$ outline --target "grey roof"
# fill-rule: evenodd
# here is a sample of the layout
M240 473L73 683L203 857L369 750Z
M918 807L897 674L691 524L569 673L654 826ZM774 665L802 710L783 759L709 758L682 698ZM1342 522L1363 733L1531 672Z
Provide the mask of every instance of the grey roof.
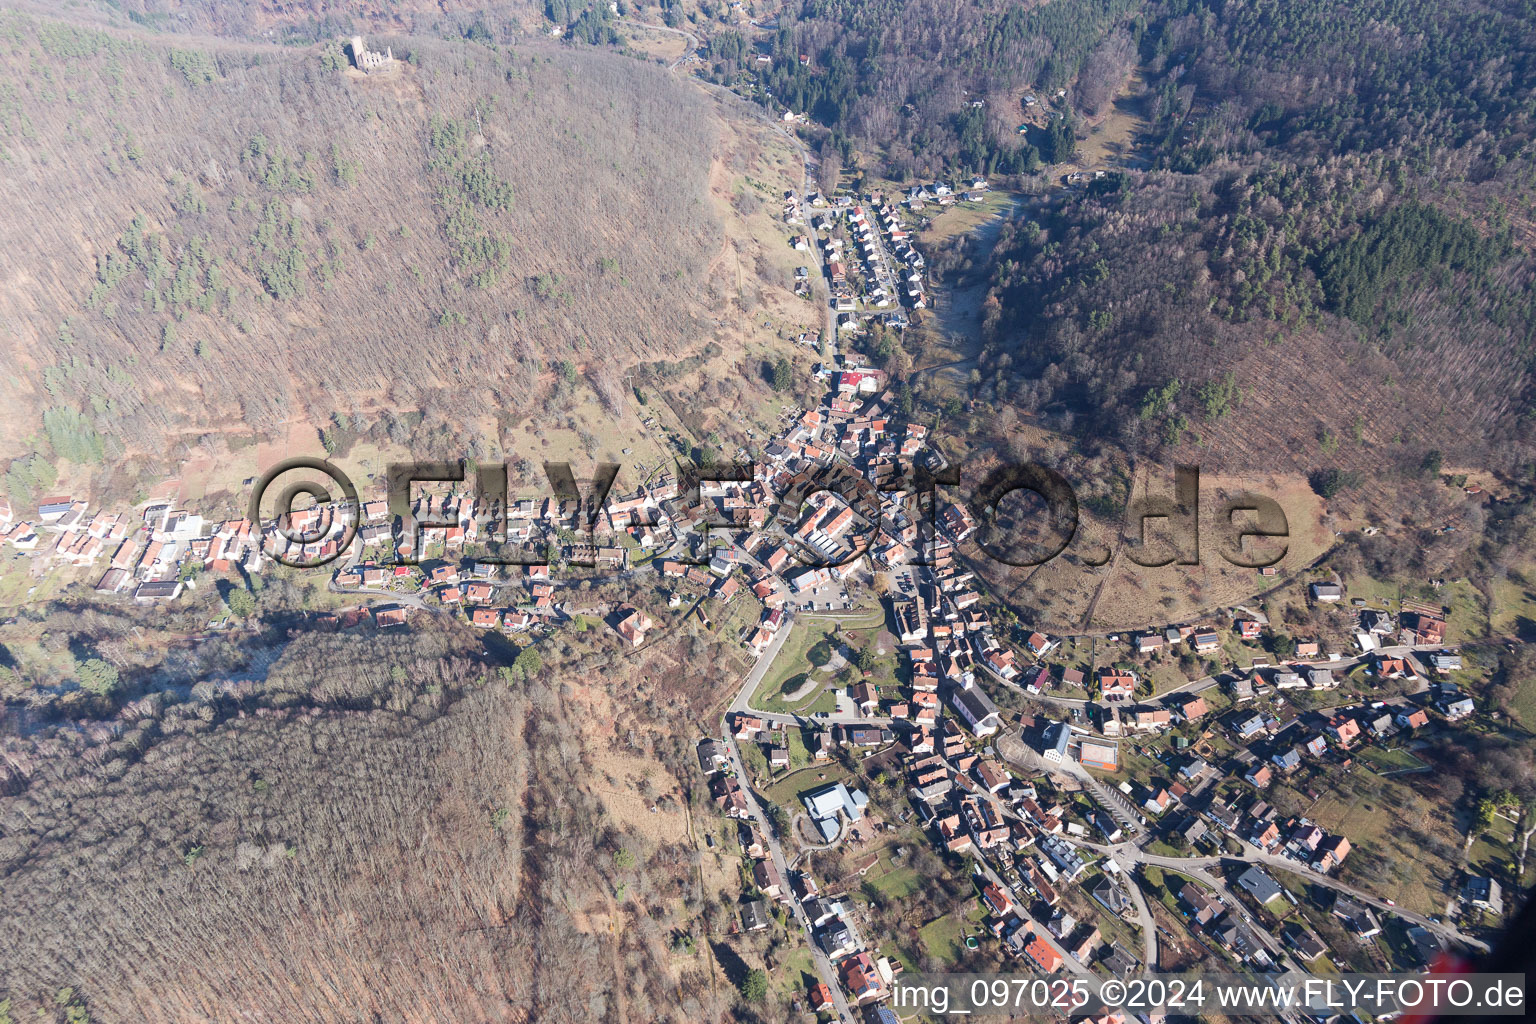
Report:
M952 697L953 702L958 706L963 706L966 712L972 720L979 723L990 716L999 714L999 710L993 701L978 687L971 686L957 690Z
M837 818L840 813L855 822L862 818L868 798L860 791L850 791L844 783L839 782L801 793L801 800L811 817L816 820L824 835L827 831L820 823L830 821L832 825L832 836L835 837L837 830Z
M1074 875L1085 866L1084 860L1076 848L1057 835L1046 835L1040 841L1040 846L1059 867L1070 875Z
M701 770L707 773L713 772L725 758L724 752L719 743L712 739L705 739L698 744L697 752Z
M1437 955L1442 951L1443 947L1439 939L1426 928L1420 925L1416 925L1408 929L1407 936L1419 961L1423 965L1428 966Z
M749 931L760 930L768 926L768 918L765 901L755 900L743 905L740 913L743 929Z
M1380 925L1369 907L1341 894L1335 901L1332 912L1358 933L1364 935L1374 934L1380 930Z
M1141 963L1116 941L1109 948L1109 952L1101 959L1103 964L1112 977L1123 977L1128 975Z
M1491 877L1481 877L1476 876L1468 878L1463 888L1463 897L1469 901L1490 906L1495 913L1503 914L1503 904L1501 887L1497 880Z
M162 581L151 581L140 584L133 596L138 599L170 599L179 596L183 583L179 580L164 580Z
M822 929L818 937L822 950L830 954L837 950L845 948L854 944L854 938L852 933L842 918L836 918Z
M1243 922L1231 919L1231 915L1216 928L1216 936L1226 946L1243 957L1266 957L1265 948L1252 929Z
M1255 865L1250 867L1237 879L1238 885L1250 893L1263 905L1281 896L1282 892L1280 885L1259 867Z
M1326 945L1314 934L1308 929L1298 926L1292 926L1286 933L1286 940L1289 946L1304 960L1314 959L1327 951Z
M1057 722L1047 727L1043 736L1047 748L1052 749L1060 756L1064 757L1066 753L1070 736L1070 730L1065 722Z
M1106 874L1090 891L1090 895L1098 902L1113 913L1119 914L1129 908L1130 900L1126 893L1113 883Z

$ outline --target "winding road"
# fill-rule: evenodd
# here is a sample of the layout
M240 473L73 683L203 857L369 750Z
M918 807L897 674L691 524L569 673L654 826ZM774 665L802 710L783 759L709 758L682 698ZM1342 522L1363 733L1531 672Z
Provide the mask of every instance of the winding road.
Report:
M733 770L741 787L748 813L761 830L766 840L772 860L786 888L790 883L790 868L779 837L750 784L750 777L747 772L727 716L722 717L720 725ZM793 915L801 927L819 976L831 991L838 1019L843 1024L854 1024L855 1016L844 995L834 967L815 941L813 927L801 903L791 898L790 903ZM743 693L751 693L751 687L744 687Z
M1487 944L1448 925L1421 914L1396 906L1379 897L1342 882L1291 859L1264 851L1241 839L1243 851L1241 855L1226 855L1175 857L1148 853L1134 840L1111 845L1098 844L1068 837L1068 841L1082 848L1111 856L1123 867L1135 864L1148 864L1186 873L1191 873L1219 865L1224 861L1241 861L1295 874L1315 883L1343 893L1383 911L1424 927L1447 939L1483 950L1488 949ZM1046 763L1016 735L999 737L996 746L999 753L1006 760L1032 771L1045 770L1062 773L1080 781L1091 778L1084 768L1074 762ZM1221 892L1224 886L1202 878Z
M690 32L665 26L648 23L625 17L619 17L618 21L623 24L682 37L687 44L684 53L678 58L668 65L668 70L674 70L680 66L696 53L699 47L699 38Z

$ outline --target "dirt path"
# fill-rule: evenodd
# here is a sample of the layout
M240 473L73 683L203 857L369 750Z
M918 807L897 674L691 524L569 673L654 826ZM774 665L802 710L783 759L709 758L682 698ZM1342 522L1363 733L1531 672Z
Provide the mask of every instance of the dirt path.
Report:
M708 916L701 918L701 933L699 946L710 965L707 973L709 977L712 996L718 996L716 989L716 975L722 972L715 959L708 931ZM693 848L699 852L702 858L706 851L701 849L692 814L691 803L687 798L687 792L679 793L684 808L686 824L686 833ZM697 888L697 896L701 904L705 901L706 888L701 858L694 865Z
M609 944L610 962L614 980L613 989L616 1012L614 1019L623 1024L628 1024L627 1001L625 996L623 980L625 976L620 951L620 942L617 922L619 913L618 905L612 895L607 895L607 902L610 930L610 940Z
M672 62L669 66L669 70L676 69L697 51L700 38L689 32L660 25L656 25L625 17L616 19L621 23L649 30L681 37L685 40L685 49L682 55Z

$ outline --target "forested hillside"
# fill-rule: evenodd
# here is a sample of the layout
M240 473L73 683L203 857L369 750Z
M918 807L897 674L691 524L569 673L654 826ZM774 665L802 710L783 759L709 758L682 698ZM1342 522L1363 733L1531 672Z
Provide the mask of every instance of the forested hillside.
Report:
M1144 451L1175 450L1235 467L1258 464L1311 473L1382 464L1416 467L1430 454L1517 469L1536 455L1532 243L1536 236L1536 6L1528 0L1349 0L1141 0L947 5L918 0L808 0L780 12L775 28L752 39L717 33L707 51L718 79L740 81L822 125L823 184L841 167L903 184L980 171L1032 195L990 256L993 277L972 399L1040 416L1044 423ZM1076 144L1112 113L1135 126L1112 152ZM1063 187L1063 173L1080 167L1102 175Z
M677 731L676 714L701 696L673 683L614 712L577 689L618 672L610 657L589 655L516 673L515 685L475 653L480 637L466 627L427 624L409 634L307 633L292 641L270 669L150 694L128 704L115 723L42 724L25 738L6 738L0 803L0 911L9 935L0 946L0 1006L21 1020L78 1006L91 1022L445 1021L718 1020L707 953L676 954L677 935L701 935L700 915L729 916L713 903L702 905L685 837L642 834L604 799L617 754L642 754L654 765L645 796L681 821L679 778L689 780L690 736Z
M705 344L699 324L719 309L703 271L720 245L705 182L719 122L710 101L662 70L594 49L532 45L518 51L473 43L380 37L403 59L392 73L365 77L349 69L340 44L285 50L99 30L12 11L0 14L0 205L26 214L0 223L0 314L13 390L0 419L0 455L94 463L119 475L175 465L179 455L209 435L246 444L299 422L325 426L332 414L388 408L427 422L459 423L464 411L522 419L538 411L537 396L558 384L557 363L570 364L610 406L623 401L620 374L639 361L679 357Z
M536 24L543 12L543 0L502 0L496 3L475 3L462 0L315 0L301 5L272 0L99 0L94 12L104 19L118 21L125 17L135 24L159 31L251 39L270 38L292 43L311 43L357 31L398 32L427 36L473 35L480 38L499 37L509 28L522 29Z
M983 390L1061 427L1083 430L1142 449L1192 444L1238 461L1278 457L1295 469L1350 453L1417 460L1429 449L1510 466L1529 456L1531 440L1531 270L1528 255L1511 245L1509 227L1476 223L1417 198L1388 199L1398 191L1357 158L1343 158L1311 169L1254 169L1225 175L1150 173L1122 191L1077 199L1010 234L994 277Z
M1016 132L1025 93L1072 90L1078 107L1097 115L1133 70L1137 40L1144 29L1141 0L1049 0L1043 3L942 3L931 0L807 0L782 11L770 44L773 65L756 73L763 87L791 110L804 111L832 130L833 138L882 155L885 167L899 177L937 175L944 172L1031 173L1054 155L1048 141L1021 139Z
M1174 449L1239 467L1271 464L1307 472L1382 463L1416 469L1431 453L1515 470L1532 459L1536 434L1532 227L1536 204L1532 133L1536 125L1536 7L1529 3L1362 3L1163 4L1142 38L1143 72L1152 101L1151 171L1117 171L1083 189L1060 191L1005 231L996 262L978 393L1137 450Z

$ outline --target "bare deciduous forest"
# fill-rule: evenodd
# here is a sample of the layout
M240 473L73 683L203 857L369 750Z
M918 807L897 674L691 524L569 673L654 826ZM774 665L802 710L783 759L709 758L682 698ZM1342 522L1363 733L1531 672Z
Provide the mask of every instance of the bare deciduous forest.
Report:
M0 948L0 992L24 1016L70 987L95 1021L309 1020L540 1021L614 1019L621 1004L631 1020L718 1018L705 960L675 965L661 927L693 928L692 859L621 828L592 790L594 747L585 737L592 709L567 681L610 663L581 657L510 686L466 649L464 629L443 626L401 634L301 634L261 679L224 687L202 684L184 701L137 701L113 742L78 750L68 726L9 746L6 760L31 772L0 804L0 910L9 938ZM636 742L666 711L641 700L627 715L626 743ZM686 770L686 744L659 758L673 770ZM693 698L674 688L666 703Z
M1390 185L1357 160L1344 158L1306 171L1254 170L1192 176L1154 172L1139 178L1135 189L1071 203L1043 223L1009 226L989 308L985 389L1054 425L1110 438L1132 450L1198 444L1204 459L1240 468L1277 465L1304 472L1329 459L1346 466L1387 458L1416 465L1427 449L1517 469L1532 444L1530 340L1526 336L1530 262L1427 205L1407 205L1436 231L1465 231L1486 254L1462 267L1452 262L1399 266L1358 321L1342 315L1306 253L1336 246L1376 218ZM1303 194L1309 197L1305 224L1290 210ZM1406 228L1392 244L1411 246Z
M71 459L125 476L166 467L209 432L249 440L278 435L286 423L326 423L332 413L386 408L456 421L506 408L519 420L538 410L528 398L554 386L556 360L573 361L607 401L623 401L618 375L638 361L677 358L700 346L710 305L701 274L719 243L705 182L719 121L708 99L656 68L600 51L533 44L513 51L471 43L379 37L403 59L392 73L366 77L349 70L340 44L283 51L98 30L15 12L0 12L0 204L31 213L0 226L0 314L16 379L0 425L4 455Z

